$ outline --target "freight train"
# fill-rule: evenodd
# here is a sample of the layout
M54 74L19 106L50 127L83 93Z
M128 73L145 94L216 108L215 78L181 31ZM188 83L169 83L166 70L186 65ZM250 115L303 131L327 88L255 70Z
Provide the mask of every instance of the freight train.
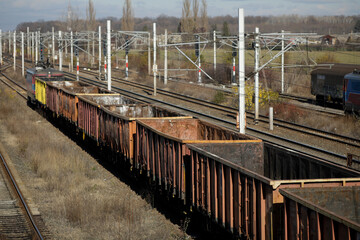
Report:
M311 93L316 96L317 103L322 105L328 103L334 103L341 107L348 113L353 113L360 114L360 65L344 64L335 64L330 68L322 68L312 71L311 76Z
M47 62L40 62L33 68L31 68L27 69L26 80L26 86L27 90L28 102L34 104L36 101L35 91L36 87L36 83L41 84L41 82L36 82L36 79L41 79L45 81L63 81L65 80L64 73L53 68L53 66L49 63L48 59Z
M148 179L156 186L155 190L174 198L191 212L200 214L205 220L206 227L218 226L226 230L236 238L247 239L296 239L308 229L312 230L308 234L316 236L333 232L339 233L340 239L357 239L352 237L360 233L360 226L346 220L333 220L329 214L316 212L306 221L301 221L307 214L302 206L301 211L291 210L298 207L296 197L285 198L286 192L282 195L280 189L293 189L315 187L352 186L360 186L360 179L357 172L340 166L299 157L295 154L284 158L285 152L279 153L270 147L265 148L262 140L246 135L155 105L144 104L111 91L77 81L64 81L62 73L44 68L39 71L30 70L27 72L29 101L34 103L50 118L72 127L66 129L72 129L101 148L116 166L124 169L130 174ZM44 72L48 75L38 77L40 72ZM305 205L311 210L311 204ZM298 228L300 219L302 228ZM317 229L310 228L315 224Z

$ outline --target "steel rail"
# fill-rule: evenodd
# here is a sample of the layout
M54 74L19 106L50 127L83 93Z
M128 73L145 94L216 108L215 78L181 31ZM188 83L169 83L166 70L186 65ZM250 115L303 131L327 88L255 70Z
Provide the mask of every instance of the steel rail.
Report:
M27 204L13 176L3 156L0 151L0 157L2 161L3 166L5 169L7 174L10 179L13 186L16 191L17 195L20 200L22 205L26 212L26 214L28 218L31 223L33 230L35 230L36 236L37 234L38 239L43 240L43 237L34 220Z

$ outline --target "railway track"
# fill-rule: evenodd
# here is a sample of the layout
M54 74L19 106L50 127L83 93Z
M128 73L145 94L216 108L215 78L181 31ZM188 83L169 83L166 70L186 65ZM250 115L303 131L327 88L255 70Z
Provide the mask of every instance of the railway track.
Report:
M39 239L44 239L42 234L39 229L22 194L11 172L4 156L0 151L1 166L0 173L0 239L32 239L30 240Z
M345 143L355 147L360 147L360 143L359 139L357 139L333 133L294 123L275 118L273 123L277 126L296 131L312 135L321 137L341 143ZM231 115L235 118L238 111L238 109L214 103L200 99L188 96L185 96L181 94L161 89L157 89L157 93L163 94L163 95L180 99L196 104L219 110ZM144 84L136 83L126 80L118 78L113 78L113 81L142 89L145 91L150 92L154 89ZM258 120L265 123L269 123L268 117L263 115L259 115L260 119ZM247 115L254 116L253 112L247 112ZM299 98L304 99L308 100L307 98L303 98L299 97ZM94 73L90 72L92 75Z
M140 89L140 91L128 90L113 86L113 90L131 98L139 100L143 102L161 104L173 108L182 110L197 117L206 119L233 130L236 130L235 118L237 110L233 108L228 107L206 101L159 89L156 91L166 97L176 99L175 103L158 99L151 96L153 89L148 86L131 82L123 79L113 78L113 82L129 85L134 89ZM253 135L262 139L266 142L288 148L292 151L297 151L302 154L312 155L324 160L332 162L343 166L348 164L346 154L341 154L305 143L285 137L277 136L273 133L258 129L254 127L247 126L247 134ZM316 129L288 122L279 119L275 119L274 126L292 131L302 135L324 139L330 144L343 144L345 149L349 147L359 149L360 145L359 140L336 134L330 133ZM102 81L94 80L86 77L80 76L80 80L101 87L107 87L107 84ZM211 113L208 111L203 112L198 109L194 108L195 105L211 109ZM266 116L260 116L260 122L268 125L268 120ZM67 77L75 79L77 75L66 72ZM355 168L360 170L360 162L354 161ZM185 104L179 104L181 100ZM87 75L92 72L86 71ZM224 116L222 117L214 117L216 116ZM253 113L246 113L250 115Z
M17 93L17 94L21 96L22 98L27 99L26 91L26 87L21 85L9 77L5 74L1 72L0 71L0 76L2 76L3 78L0 77L0 81L2 82ZM15 86L15 87L13 86L14 84Z
M258 137L270 144L276 144L282 147L286 147L290 151L296 151L301 154L312 155L319 159L341 165L347 165L347 156L326 150L319 147L315 147L308 144L299 142L299 141L277 136L271 133L247 126L247 134ZM211 109L212 112L217 111L217 114L211 114L202 112L197 109L191 108L187 106L184 107L180 102L180 96L177 95L176 100L176 104L168 101L164 101L148 96L150 90L141 89L148 94L141 94L134 91L130 91L123 88L112 86L113 90L122 94L128 97L141 99L143 101L150 103L154 103L166 105L166 106L182 110L197 117L216 122L218 124L230 129L235 130L236 124L232 117L226 119L225 117L214 117L217 116L225 116L230 114L228 113L233 113L231 109L223 110L218 105L216 110L214 110L214 104L206 107ZM350 145L358 149L360 145L356 139L348 138L344 136L339 136L335 135L326 137L329 141L343 144L346 146ZM80 80L102 87L107 87L108 84L80 76ZM314 132L309 135L316 136L323 138L326 133L316 133L317 130L310 129ZM360 169L359 162L353 162L356 169ZM77 76L70 73L66 73L68 77L73 78ZM190 105L194 105L195 101L194 99L190 100ZM294 126L283 126L288 129L295 128ZM204 102L196 103L203 106L205 106ZM300 132L305 130L296 129L295 131Z

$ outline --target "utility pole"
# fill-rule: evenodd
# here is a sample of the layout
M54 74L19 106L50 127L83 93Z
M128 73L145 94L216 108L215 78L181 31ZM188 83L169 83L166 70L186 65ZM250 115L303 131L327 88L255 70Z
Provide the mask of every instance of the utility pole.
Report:
M76 67L77 71L77 78L76 78L78 82L79 80L79 54L77 45L76 44L75 54L77 59L77 63Z
M30 36L29 27L27 27L27 57L29 60L30 56Z
M3 63L2 52L2 31L0 28L0 65L4 64Z
M70 46L71 44L70 51L70 62L69 67L71 72L73 72L73 33L71 30L70 35Z
M284 93L284 30L280 31L282 32L282 43L281 41L282 47L281 63L281 93Z
M95 32L93 32L92 35L92 57L91 66L92 68L95 63Z
M258 123L259 115L259 74L258 70L259 66L259 52L260 48L259 37L259 29L257 26L255 29L255 64L254 68L255 74L255 84L254 88L255 92L255 116L254 121L256 125Z
M148 75L150 75L151 71L151 46L150 48L151 44L150 46L151 42L151 36L149 31L148 35L149 33L148 42Z
M59 41L58 39L59 43L58 45L59 51L59 71L62 71L62 65L63 61L62 57L63 59L62 52L62 33L63 32L59 31Z
M214 29L213 33L213 37L214 51L214 61L213 59L214 65L214 71L216 74L216 49L217 51L216 42L216 32Z
M168 72L167 53L167 29L165 29L165 46L164 61L164 84L167 85Z
M102 62L101 57L102 59L101 54L101 26L99 26L99 40L98 38L99 44L99 48L98 46L99 50L99 60L98 58L99 64L99 80L101 80L101 60Z
M116 69L120 68L118 66L118 51L117 53L118 47L118 40L117 33L115 33L115 46L116 52L115 50L116 65Z
M88 31L87 36L87 63L89 64L91 60L90 59L90 34Z
M241 134L245 134L245 126L246 122L245 111L245 46L244 25L244 9L240 8L238 9L239 27L239 37L238 41L239 57L239 122L240 132Z
M107 77L108 85L108 90L111 91L111 21L109 20L107 20L107 49L108 67L108 79Z
M34 40L35 40L34 36L34 32L32 32L31 34L32 44L31 42L32 47L31 52L31 61L34 62L34 44L35 44Z
M153 95L156 96L156 75L157 71L156 58L156 23L153 23L153 67L154 83L154 91Z
M9 49L8 50L10 56L11 53L11 33L9 30Z
M55 38L54 27L52 27L52 59L54 65L55 63Z
M21 50L22 54L21 52L22 56L22 75L24 78L24 34L25 33L21 32Z
M37 31L36 30L35 39L35 65L39 64L38 63L38 36L39 32Z
M13 48L14 46L13 51L14 65L14 71L16 71L16 31L14 31L13 36Z

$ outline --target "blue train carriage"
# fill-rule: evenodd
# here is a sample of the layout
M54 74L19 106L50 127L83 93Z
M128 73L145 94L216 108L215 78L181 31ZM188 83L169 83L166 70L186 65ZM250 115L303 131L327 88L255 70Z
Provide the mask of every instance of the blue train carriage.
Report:
M48 64L44 64L40 63L34 68L27 69L26 80L27 94L29 103L33 104L37 101L41 102L42 104L46 104L45 100L46 98L45 92L46 88L46 82L51 81L65 81L65 77L63 72L53 68Z
M360 69L360 65L348 64L340 64L336 63L329 67L321 67L314 69L311 73L311 94L316 96L316 101L320 104L325 103L336 103L340 105L344 105L343 87L344 83L343 82L345 75L351 72L355 69Z
M350 73L345 75L344 80L344 108L345 112L352 112L358 114L356 115L360 115L360 70L355 69L352 73Z

